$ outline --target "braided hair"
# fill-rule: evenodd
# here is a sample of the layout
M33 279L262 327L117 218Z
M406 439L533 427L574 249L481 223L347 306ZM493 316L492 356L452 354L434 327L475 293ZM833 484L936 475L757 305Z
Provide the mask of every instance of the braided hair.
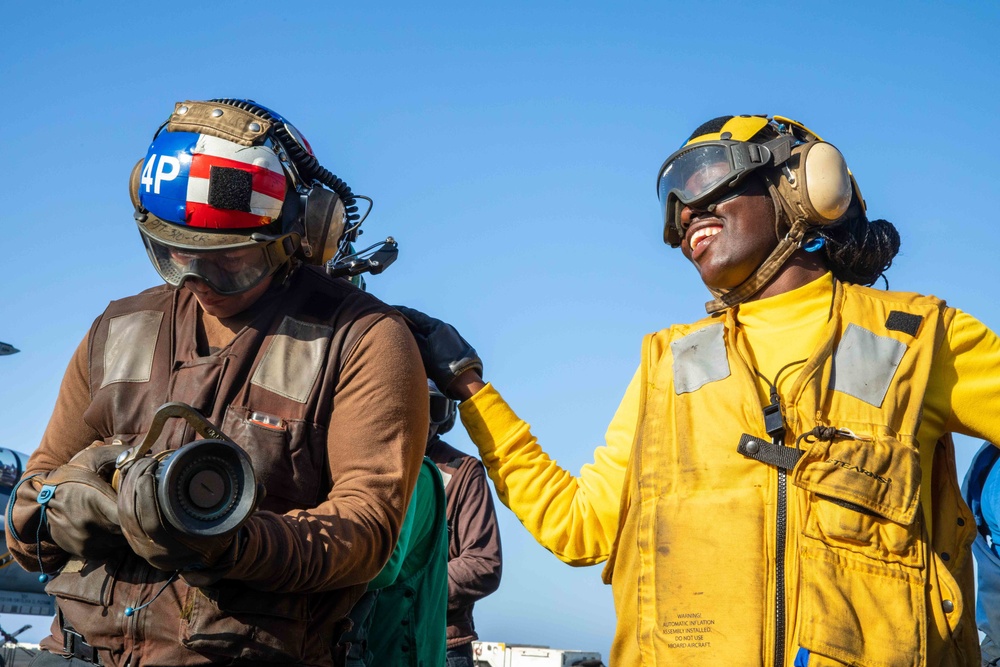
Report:
M892 223L884 219L868 220L860 203L854 195L847 212L842 219L831 225L813 227L813 233L826 240L821 252L826 265L837 279L844 282L868 286L873 285L880 277L888 283L884 276L900 248L900 235ZM717 133L733 116L721 116L704 123L693 132L687 141L704 134ZM778 131L769 123L749 140L754 143L764 143L779 136ZM778 210L782 209L775 203Z
M860 208L853 203L848 212L837 224L818 228L815 232L826 241L822 250L825 263L837 279L844 282L871 286L881 277L888 283L884 276L900 248L900 235L892 223L883 219L869 221Z

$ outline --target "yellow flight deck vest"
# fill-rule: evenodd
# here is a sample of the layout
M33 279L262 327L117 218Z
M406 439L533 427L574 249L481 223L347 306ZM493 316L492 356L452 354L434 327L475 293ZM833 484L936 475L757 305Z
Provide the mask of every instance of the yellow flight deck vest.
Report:
M786 426L784 446L775 445L767 434L750 355L736 325L734 308L691 325L676 326L648 336L644 344L640 417L625 486L619 531L604 577L613 587L619 625L610 663L616 666L791 666L799 652L809 651L808 666L912 667L979 664L970 547L975 523L959 492L950 437L936 443L917 443L916 436L933 356L941 344L953 311L937 298L869 289L835 282L831 316L819 347L802 366L790 393L780 398ZM933 474L921 475L921 446L926 461L933 461Z

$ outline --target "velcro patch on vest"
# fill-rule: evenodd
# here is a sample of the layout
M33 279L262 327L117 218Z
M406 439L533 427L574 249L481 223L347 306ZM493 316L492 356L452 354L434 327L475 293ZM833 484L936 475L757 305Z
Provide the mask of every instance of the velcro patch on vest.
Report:
M892 338L880 336L864 328L852 323L847 328L835 352L829 388L836 391L855 397L875 407L881 406L895 373L907 348L905 344Z
M680 394L693 392L706 384L727 378L731 374L724 339L724 324L718 323L706 327L671 342L671 350L673 357L673 374L675 393Z
M251 379L252 384L299 403L306 403L320 373L326 362L328 346L334 330L330 326L304 322L286 316L278 328Z
M104 373L101 388L120 382L146 382L150 380L155 350L163 314L159 311L139 311L115 317L110 320L103 358Z
M897 331L909 334L911 336L916 336L923 318L919 315L894 310L890 312L885 324L887 330Z

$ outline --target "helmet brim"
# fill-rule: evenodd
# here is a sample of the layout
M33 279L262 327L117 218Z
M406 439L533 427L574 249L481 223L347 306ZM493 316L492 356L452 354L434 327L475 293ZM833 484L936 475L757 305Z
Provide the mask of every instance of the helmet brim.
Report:
M254 234L267 234L271 231L268 226L244 230L220 229L218 230L186 227L166 222L147 212L136 217L136 222L142 233L167 246L185 249L198 250L236 248L257 242L250 237Z

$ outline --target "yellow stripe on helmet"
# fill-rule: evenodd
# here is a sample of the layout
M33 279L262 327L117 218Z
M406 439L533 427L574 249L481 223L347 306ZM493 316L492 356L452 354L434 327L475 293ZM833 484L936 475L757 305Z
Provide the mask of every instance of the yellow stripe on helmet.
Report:
M821 137L801 123L795 120L785 117L777 115L773 115L773 120L779 123L796 127L815 138L817 141L823 141Z
M726 138L737 141L748 141L770 122L766 116L735 116L728 121L718 132L705 134L691 139L684 145L690 145L698 142L720 140L725 133L731 134Z

